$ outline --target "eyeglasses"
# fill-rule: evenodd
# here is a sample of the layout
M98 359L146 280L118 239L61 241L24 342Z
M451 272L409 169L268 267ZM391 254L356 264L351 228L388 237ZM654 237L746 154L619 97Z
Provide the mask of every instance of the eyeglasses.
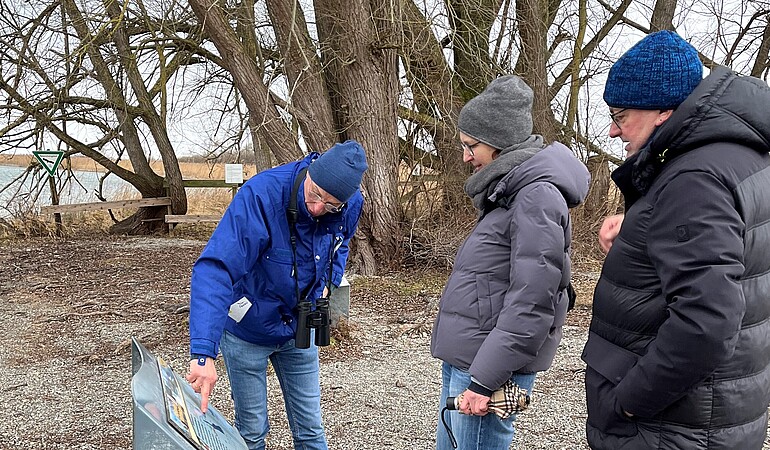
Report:
M316 191L316 187L314 186L310 188L311 199L307 202L314 203L323 203L325 211L329 213L337 213L341 212L345 205L345 203L336 204L324 201L321 196L319 192Z
M620 129L623 122L625 121L626 117L625 115L621 116L619 115L631 108L623 108L613 113L611 112L610 111L609 115L614 124Z
M461 141L461 147L464 151L468 151L471 157L475 156L474 153L473 148L481 144L483 142L479 141L475 142L477 143L470 144L470 145L466 143Z

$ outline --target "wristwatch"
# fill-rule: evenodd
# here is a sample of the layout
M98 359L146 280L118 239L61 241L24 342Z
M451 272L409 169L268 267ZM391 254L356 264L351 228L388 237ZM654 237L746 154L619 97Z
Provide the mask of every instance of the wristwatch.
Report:
M191 354L191 360L196 360L197 364L200 366L205 366L207 358L210 358L206 355L200 354Z

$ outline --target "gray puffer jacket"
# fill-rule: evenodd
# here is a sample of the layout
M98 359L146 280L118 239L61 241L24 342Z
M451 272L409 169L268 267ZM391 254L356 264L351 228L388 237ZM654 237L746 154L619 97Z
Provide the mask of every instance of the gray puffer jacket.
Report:
M757 450L763 447L768 421L767 412L770 399L770 153L770 90L764 82L717 67L656 132L647 147L612 174L630 202L621 229L608 254L594 294L593 317L583 357L586 363L587 437L592 449L724 449Z
M496 208L486 212L458 251L451 275L443 292L432 334L431 351L433 356L470 373L478 383L493 390L499 387L516 372L529 373L546 370L552 362L559 342L568 304L566 290L570 277L570 262L571 224L568 209L582 203L587 194L590 176L585 166L563 144L553 143L516 167L497 184Z

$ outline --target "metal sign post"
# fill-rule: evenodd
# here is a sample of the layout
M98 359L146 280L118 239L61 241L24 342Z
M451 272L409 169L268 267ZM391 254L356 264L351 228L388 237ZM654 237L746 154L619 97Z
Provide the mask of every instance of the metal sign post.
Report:
M59 205L59 199L54 178L57 169L62 160L64 155L64 151L33 151L33 155L49 175L49 185L51 196L51 205ZM56 226L56 232L60 237L62 234L62 223L61 214L57 213L54 215L54 219Z

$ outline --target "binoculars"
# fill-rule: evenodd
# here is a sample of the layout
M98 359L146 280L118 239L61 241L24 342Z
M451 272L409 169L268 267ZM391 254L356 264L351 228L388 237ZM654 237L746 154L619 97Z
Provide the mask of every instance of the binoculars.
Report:
M315 329L315 346L328 346L330 343L330 324L329 301L327 298L318 298L316 302L315 310L313 310L311 302L306 300L300 301L297 306L298 312L297 327L295 341L295 348L305 349L310 347L310 333L311 329Z

